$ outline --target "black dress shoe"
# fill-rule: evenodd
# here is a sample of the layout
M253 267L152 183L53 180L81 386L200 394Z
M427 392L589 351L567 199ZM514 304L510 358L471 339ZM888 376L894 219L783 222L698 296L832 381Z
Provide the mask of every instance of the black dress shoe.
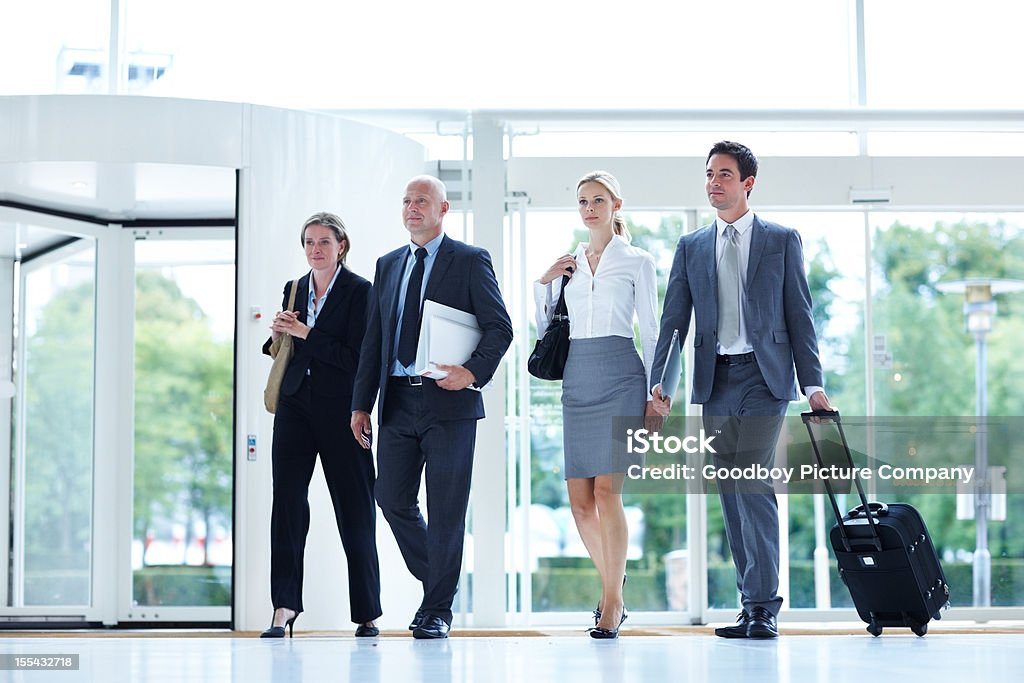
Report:
M408 627L408 630L413 631L418 628L422 625L425 618L425 614L422 610L418 609Z
M422 624L412 632L415 639L440 639L447 638L450 628L449 624L440 617L433 615L425 615Z
M754 607L751 613L747 629L747 637L753 639L769 639L778 637L776 617L763 607Z
M355 637L374 637L379 636L379 628L371 624L360 624L355 631Z
M716 628L714 632L716 636L726 638L748 638L748 627L751 617L744 609L738 616L736 625L725 627Z

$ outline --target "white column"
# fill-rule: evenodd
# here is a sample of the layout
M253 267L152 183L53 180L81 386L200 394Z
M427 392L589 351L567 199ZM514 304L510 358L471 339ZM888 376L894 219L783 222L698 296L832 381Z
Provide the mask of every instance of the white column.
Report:
M479 422L471 497L473 548L473 625L477 627L496 627L504 625L506 613L505 598L506 465L505 408L504 392L506 368L502 364L493 378L494 389L484 394L485 408L488 417ZM475 244L490 251L499 284L504 280L502 251L505 210L506 177L503 156L503 123L475 114L473 120L472 206Z

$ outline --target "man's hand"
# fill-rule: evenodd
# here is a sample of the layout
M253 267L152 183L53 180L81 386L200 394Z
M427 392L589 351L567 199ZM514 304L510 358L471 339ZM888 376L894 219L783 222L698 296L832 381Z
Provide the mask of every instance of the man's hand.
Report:
M672 400L670 396L663 396L661 390L660 384L656 385L652 393L653 399L648 402L648 408L654 411L655 414L662 417L666 417L670 414Z
M835 410L830 403L827 397L823 391L815 391L809 398L809 404L812 411L833 411ZM819 424L823 421L818 417L813 417L809 419L812 423Z
M350 425L352 433L358 444L364 449L369 450L372 444L372 429L370 415L364 411L356 410L352 412Z
M828 398L823 391L816 391L809 399L809 404L811 409L815 411L833 411L834 409L830 403Z
M465 389L474 383L476 379L472 372L460 365L455 365L437 364L437 368L448 373L447 377L436 382L437 386L445 390L454 391Z

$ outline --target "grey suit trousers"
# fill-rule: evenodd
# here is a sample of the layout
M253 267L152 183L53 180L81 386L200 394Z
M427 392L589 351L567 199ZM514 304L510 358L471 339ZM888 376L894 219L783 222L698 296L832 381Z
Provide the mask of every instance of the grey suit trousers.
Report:
M717 468L739 468L760 464L771 469L774 463L775 449L788 401L774 398L755 360L737 364L716 364L711 397L703 406L703 424L707 433L716 435L714 463ZM718 479L718 485L726 533L736 570L737 584L743 609L748 612L759 605L777 616L783 600L777 595L779 567L779 536L778 505L772 484L768 481L739 478Z

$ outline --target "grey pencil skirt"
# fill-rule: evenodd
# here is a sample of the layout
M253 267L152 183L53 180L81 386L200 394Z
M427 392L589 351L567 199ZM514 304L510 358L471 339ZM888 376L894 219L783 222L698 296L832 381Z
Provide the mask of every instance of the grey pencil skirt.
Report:
M626 453L626 428L642 428L644 410L648 394L644 366L635 349L633 339L617 336L571 340L562 386L564 463L564 478L588 478L605 474L625 473L629 466L643 463L642 455Z

